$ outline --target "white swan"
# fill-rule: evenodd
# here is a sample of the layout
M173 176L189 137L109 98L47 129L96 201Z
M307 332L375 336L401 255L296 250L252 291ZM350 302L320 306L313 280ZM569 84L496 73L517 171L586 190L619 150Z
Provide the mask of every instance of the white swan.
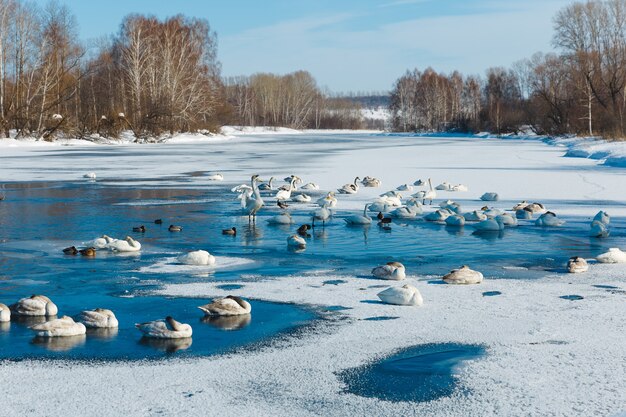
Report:
M223 181L224 179L224 175L221 173L208 173L206 177L207 180L216 181Z
M470 212L463 215L466 221L475 222L477 222L482 221L487 219L487 217L482 211L478 211L476 210L471 212Z
M497 193L493 192L486 192L479 198L483 201L497 201L499 200L499 196Z
M338 192L342 194L355 194L358 192L359 188L358 181L361 179L358 177L356 177L353 183L343 185L342 187L338 189Z
M555 213L548 211L543 214L536 220L535 225L543 227L558 227L564 224L566 222L558 218Z
M594 216L593 221L598 221L602 223L606 226L608 226L610 223L610 218L609 214L603 211L600 211Z
M13 314L20 316L55 316L58 312L58 308L48 297L41 295L33 295L30 297L21 299L16 303L10 306Z
M521 210L522 210L528 206L527 200L526 202L525 200L519 203L514 206L513 205L512 211L518 212L516 211Z
M135 326L142 332L145 337L163 339L171 339L188 338L192 336L192 327L188 324L184 324L174 320L171 316L167 316L164 320L160 320L136 324Z
M116 252L135 252L141 250L141 246L140 242L135 240L132 237L128 236L123 240L116 240L110 243L107 247L110 250Z
M327 205L324 205L324 206L318 209L317 209L310 213L312 217L312 222L313 226L315 225L315 221L317 220L322 222L325 226L325 222L329 219L331 214L329 208L328 210Z
M417 288L409 284L407 284L401 287L391 287L384 290L377 294L381 301L387 304L415 306L421 306L423 303L423 299L421 294Z
M485 206L485 207L482 208L483 212L487 217L488 218L494 218L503 213L499 209L493 208L489 208Z
M414 218L418 215L423 213L422 204L417 200L412 198L407 201L406 206L397 208L391 211L390 214L391 217L400 218Z
M423 180L419 179L417 180L412 184L415 186L425 186L426 184Z
M241 206L243 211L248 215L250 221L251 217L255 222L257 212L263 207L264 203L259 190L257 186L257 182L259 181L258 175L253 175L251 178L251 185L252 191L250 194L246 193L243 193L242 196Z
M274 197L278 200L289 200L291 197L291 193L296 189L295 187L295 183L298 177L293 177L290 182L289 186L286 190L284 189L279 190Z
M432 202L434 198L436 198L437 194L435 190L433 189L431 180L429 177L428 182L429 186L429 190L427 191L420 191L412 195L415 197L422 200L422 204L426 204L425 203L426 200L430 200L429 202L432 206Z
M70 316L64 316L63 317L32 326L30 329L36 332L37 336L42 337L64 337L82 335L86 334L86 328L84 324L75 322Z
M310 182L299 188L306 190L318 190L320 189L319 185L315 183Z
M596 260L601 263L626 263L626 252L621 251L619 248L611 248L606 252L597 256Z
M115 315L112 311L108 309L97 308L93 310L87 310L80 313L78 317L79 321L89 328L116 328L120 325Z
M370 204L366 204L362 215L358 214L354 214L346 218L344 218L344 221L349 225L366 225L371 224L372 220L367 214L367 210Z
M310 196L305 194L298 194L292 198L292 201L303 203L308 203L312 200Z
M321 198L317 200L317 204L321 207L326 206L329 208L333 208L336 207L338 201L336 197L335 196L335 192L331 191L326 196Z
M448 209L448 210L457 214L461 214L462 213L462 209L460 204L451 200L447 200L447 201L442 202L438 205L443 209Z
M467 186L462 184L458 184L451 186L451 187L449 191L462 192L466 192L469 190Z
M493 231L500 231L504 229L504 225L502 221L491 218L482 221L473 225L477 231L484 231L488 232Z
M514 227L518 225L517 219L510 214L508 213L504 213L497 215L495 218L496 221L500 221L506 226L510 227Z
M606 224L600 221L595 220L591 223L590 227L590 231L589 235L592 237L596 237L601 238L608 237L610 233Z
M517 209L515 213L517 219L527 220L532 219L533 213L533 211L529 209L525 208L521 209Z
M526 206L527 209L532 211L532 213L537 213L546 211L546 210L544 205L540 203L534 202L535 203L531 203Z
M373 202L370 205L368 209L371 212L383 212L383 213L387 212L393 208L394 207L388 204L387 204L382 200L377 199Z
M459 227L464 226L465 222L465 218L461 215L457 214L455 214L446 218L445 221L446 225L455 227Z
M287 238L288 247L293 248L298 248L302 249L306 248L306 243L305 239L300 236L296 235L292 235Z
M443 222L452 214L449 210L445 209L439 209L424 216L424 220L431 222Z
M216 261L215 257L208 252L204 250L197 250L195 251L191 251L185 254L178 256L177 260L182 264L189 265L210 266L215 265Z
M95 179L94 180L98 177L97 176L95 172L90 172L85 174L84 173L83 178L91 179Z
M413 191L413 186L408 184L403 184L397 187L396 188L397 191Z
M568 260L567 269L569 273L582 273L588 271L589 267L587 261L583 258L576 256L574 256Z
M223 298L214 299L211 303L197 307L207 315L224 316L229 316L249 314L251 313L251 305L245 300L236 296L229 295Z
M102 235L102 236L91 241L85 243L86 246L95 248L96 249L102 249L107 248L108 245L113 242L117 240L110 237L106 235Z
M443 276L442 280L448 284L458 284L462 285L467 284L477 284L483 282L483 274L477 271L472 270L467 266L465 265L460 268L454 270Z
M406 278L406 273L405 268L403 264L399 262L388 262L387 264L379 266L373 268L371 272L373 276L379 279L396 280L402 280Z
M365 187L380 187L382 183L379 179L375 178L376 177L365 176L361 182Z
M294 222L291 216L288 212L283 212L266 220L268 224L275 225L288 225L293 223Z
M444 182L440 184L435 187L435 190L442 191L450 191L452 187L452 186L449 182L445 181Z
M0 303L0 322L9 322L11 318L11 312L8 306L4 304Z
M269 180L268 183L262 183L258 185L259 190L267 191L269 190L273 190L273 182L275 179L276 178L272 176Z

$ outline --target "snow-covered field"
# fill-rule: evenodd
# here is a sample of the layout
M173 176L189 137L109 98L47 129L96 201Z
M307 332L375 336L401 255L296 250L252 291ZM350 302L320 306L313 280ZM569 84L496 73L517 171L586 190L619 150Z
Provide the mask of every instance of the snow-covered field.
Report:
M252 351L199 359L146 362L85 363L29 361L0 363L0 386L4 387L0 415L278 415L283 416L352 415L620 415L626 412L626 323L622 318L626 301L626 265L592 265L588 273L576 275L549 273L535 280L498 280L487 277L483 284L472 286L452 286L433 284L439 277L421 275L419 270L408 270L408 281L418 287L425 299L423 307L398 307L373 303L382 282L315 269L306 275L246 282L244 297L321 306L346 306L346 310L306 331ZM503 140L495 138L390 136L359 133L326 134L291 132L281 135L250 133L241 136L233 127L229 139L218 137L200 141L146 145L13 146L0 139L0 181L85 181L81 175L92 170L104 184L149 187L164 186L207 187L216 185L202 176L186 175L192 171L219 171L225 175L224 186L248 181L251 173L279 178L294 173L328 191L367 174L382 179L383 187L361 189L357 195L339 199L339 209L357 209L382 192L420 178L468 185L469 192L439 194L437 201L452 197L470 211L485 204L477 198L488 190L500 193L500 201L489 205L507 209L520 200L542 201L559 214L591 217L602 208L615 217L626 218L626 170L593 158L563 158L565 152L596 145L585 142L555 146L536 140ZM467 364L460 373L459 390L452 396L424 403L392 403L345 393L337 373L390 354L401 347L442 341L485 345L487 356ZM210 297L227 294L213 283L165 284L157 293L165 295ZM621 154L623 144L610 144L611 157ZM395 320L377 321L363 320L373 316L396 316ZM323 285L324 281L337 278L347 281L338 285ZM574 294L585 298L573 301L559 297ZM499 291L503 294L485 298L484 291ZM536 242L528 241L528 252L537 250Z

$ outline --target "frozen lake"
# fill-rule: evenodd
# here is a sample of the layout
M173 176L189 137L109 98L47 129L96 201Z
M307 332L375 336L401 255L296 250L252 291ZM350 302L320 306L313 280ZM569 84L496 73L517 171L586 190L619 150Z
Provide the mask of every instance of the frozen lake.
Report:
M544 356L544 370L559 365L546 359L556 349L571 349L582 364L592 365L597 360L580 352L597 352L582 335L592 331L599 314L609 314L612 303L623 303L624 269L598 269L571 283L562 271L569 256L594 257L612 247L626 248L626 169L599 166L596 161L562 157L564 149L537 142L459 137L427 138L345 133L249 136L203 143L149 145L0 147L0 178L6 199L0 203L0 302L7 304L34 293L48 294L59 306L62 314L75 315L83 309L106 307L114 310L125 323L115 335L95 335L61 346L34 340L25 323L14 323L0 331L1 358L114 359L168 358L169 365L158 366L163 375L200 372L231 384L189 399L190 414L199 414L199 400L211 398L218 408L234 398L233 387L244 390L252 399L241 404L245 412L301 415L320 412L305 388L317 385L320 405L338 415L372 408L377 415L417 412L438 415L449 409L471 411L479 402L505 411L508 399L520 395L540 401L542 389L519 385L514 370L502 377L511 385L497 400L480 392L488 382L477 382L472 373L495 375L492 369L516 358L519 363ZM468 185L469 192L439 192L434 205L423 209L428 214L442 200L453 199L467 212L487 205L506 211L522 200L542 202L567 222L562 228L539 228L531 220L497 234L476 234L469 223L461 230L418 220L394 221L389 231L377 226L347 227L343 219L383 192L421 178ZM436 400L423 406L397 400L402 396L372 394L372 384L359 385L350 395L336 374L391 355L395 350L436 343L485 346L486 356L457 369L459 384L446 386ZM304 253L287 251L286 239L301 224L310 223L311 204L290 203L292 226L272 226L265 221L281 211L269 193L255 225L242 216L232 186L248 182L251 174L280 178L294 174L319 184L322 190L309 193L315 199L357 177L374 176L383 180L380 188L361 188L356 195L341 195L332 221L311 231ZM426 299L423 308L391 307L371 302L388 283L370 279L371 267L393 260L401 262ZM193 344L181 347L145 343L131 324L170 314L194 326ZM196 306L230 293L253 300L251 321L238 324L205 322ZM120 238L130 235L142 242L141 253L123 256L100 251L94 259L63 255L61 250L104 234ZM454 288L438 284L440 276L465 263L485 273L486 283L476 287ZM218 257L215 268L181 266L175 261L178 254L203 248ZM610 238L588 238L589 221L599 209L612 214ZM121 370L116 363L93 365L73 364L79 374L70 382L77 390L92 370L106 374ZM44 371L39 362L3 363L2 376ZM11 410L34 401L31 393L12 386ZM279 406L274 406L267 390L284 389L294 377L300 384L291 394L280 394ZM592 406L580 399L586 410L619 411L622 398ZM624 328L608 320L598 346ZM244 374L240 381L213 368L223 363ZM202 385L180 376L174 377L181 388L200 390ZM569 409L560 402L543 402L543 413ZM500 193L500 201L485 203L477 198L488 190ZM316 320L315 308L336 317L309 328ZM47 378L66 377L61 367L47 370ZM117 372L118 386L128 388L128 374ZM225 181L209 181L208 172L223 172ZM223 236L220 230L236 226L237 236ZM151 372L148 364L139 366L138 379ZM167 402L158 400L158 410L174 412ZM580 339L566 332L567 326L579 327ZM181 233L168 232L169 223L184 226ZM143 413L151 407L139 401L133 411ZM97 172L97 181L82 179L84 172ZM533 346L537 353L518 352L521 345ZM258 374L271 363L274 369L265 376ZM569 389L566 382L551 381L564 391ZM180 362L197 355L215 358ZM138 225L146 225L146 233L131 232ZM558 298L574 294L584 297L580 300ZM612 368L615 378L623 374L623 368ZM235 350L258 345L260 350ZM575 308L576 322L568 315ZM599 313L601 302L609 310ZM383 398L394 398L393 406Z

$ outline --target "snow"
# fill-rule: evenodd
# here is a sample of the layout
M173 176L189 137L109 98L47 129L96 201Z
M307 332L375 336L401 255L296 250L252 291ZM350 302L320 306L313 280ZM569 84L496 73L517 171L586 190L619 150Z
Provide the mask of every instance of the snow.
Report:
M361 109L361 114L363 118L375 120L381 120L385 121L389 120L390 116L390 112L389 112L388 108L380 106L382 107L370 108L365 108Z

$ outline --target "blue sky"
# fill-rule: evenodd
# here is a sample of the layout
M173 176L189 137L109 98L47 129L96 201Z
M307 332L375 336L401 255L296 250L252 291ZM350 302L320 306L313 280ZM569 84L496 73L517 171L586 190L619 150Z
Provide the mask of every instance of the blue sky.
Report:
M267 72L284 73L301 69L310 71L321 86L334 91L378 91L390 89L394 81L407 69L432 67L439 71L449 72L455 69L467 74L482 74L490 66L506 66L537 51L551 51L552 18L559 9L573 1L569 0L313 0L305 1L283 0L178 0L113 0L103 1L59 0L73 11L79 24L81 38L87 40L116 32L123 17L134 12L165 17L179 13L205 18L218 34L219 56L225 76Z

